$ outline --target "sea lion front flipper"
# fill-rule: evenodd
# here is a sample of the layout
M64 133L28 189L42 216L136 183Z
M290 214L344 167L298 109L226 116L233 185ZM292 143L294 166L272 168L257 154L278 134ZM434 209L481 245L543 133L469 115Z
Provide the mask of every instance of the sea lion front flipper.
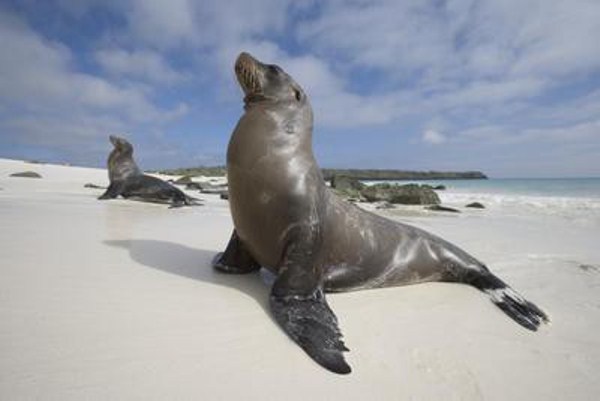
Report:
M318 289L309 297L289 296L279 296L271 294L270 301L270 306L276 320L287 334L294 341L313 359L322 366L335 373L342 374L347 374L351 372L351 368L344 359L343 352L348 350L343 341L336 317L327 304L322 290Z
M350 373L351 369L344 359L343 352L348 350L343 341L337 318L327 303L322 288L320 269L313 268L311 258L312 252L302 247L308 243L302 239L298 238L289 246L285 253L283 265L279 268L279 274L273 286L270 297L270 306L275 319L292 340L296 342L309 356L322 366L335 373L342 374Z
M113 199L117 197L121 192L122 188L122 183L120 182L111 182L109 186L105 192L99 197L97 198L100 200Z
M243 274L252 272L260 269L261 267L259 263L253 258L237 234L238 233L234 230L225 251L217 254L213 260L212 267L223 273L234 274Z

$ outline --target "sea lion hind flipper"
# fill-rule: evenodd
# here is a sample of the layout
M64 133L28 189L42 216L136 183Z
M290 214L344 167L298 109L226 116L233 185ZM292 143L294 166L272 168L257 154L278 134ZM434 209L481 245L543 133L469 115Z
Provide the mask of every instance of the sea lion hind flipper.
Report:
M212 262L212 267L222 273L235 274L243 274L252 272L260 269L261 267L259 263L254 259L238 236L236 231L234 230L225 251L216 255Z
M177 188L169 183L163 182L164 186L163 192L164 192L171 202L171 208L186 206L202 206L204 205L201 200L187 195L181 189Z
M184 194L185 198L183 202L185 206L204 206L203 200L201 199L195 198Z
M471 284L488 295L494 304L498 307L506 314L522 326L532 331L536 331L542 323L549 323L549 316L537 306L523 297L500 279L486 269L479 280Z
M542 323L548 323L549 319L546 313L541 310L541 309L531 302L525 299L508 286L504 288L486 291L492 300L493 303L497 306L505 313L519 324L524 327L532 331L536 331Z
M342 374L347 374L351 372L351 368L344 359L343 352L348 350L343 341L336 317L327 304L322 290L318 289L312 295L307 297L295 295L283 296L271 294L270 299L270 306L275 319L292 340L298 344L309 356L322 366L335 373Z
M182 193L181 195L176 193L171 199L171 202L169 208L177 208L185 206L204 206L201 200L196 198L190 197Z

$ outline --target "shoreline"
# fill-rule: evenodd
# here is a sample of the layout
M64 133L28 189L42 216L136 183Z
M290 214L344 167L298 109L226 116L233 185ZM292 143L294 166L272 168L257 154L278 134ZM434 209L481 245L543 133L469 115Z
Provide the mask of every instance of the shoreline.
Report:
M488 177L483 173L479 171L416 171L392 169L344 169L322 168L321 169L325 181L330 181L335 176L342 176L360 180L379 180L383 181L406 180L418 180L441 179L449 180L460 179L487 179ZM152 170L161 174L174 175L204 175L208 174L213 175L226 175L226 168L223 166L215 166L211 167L196 167L156 170Z

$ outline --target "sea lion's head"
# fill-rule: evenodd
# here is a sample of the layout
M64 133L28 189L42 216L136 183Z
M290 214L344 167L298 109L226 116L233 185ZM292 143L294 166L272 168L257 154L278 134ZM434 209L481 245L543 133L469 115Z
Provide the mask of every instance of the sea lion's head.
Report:
M125 139L114 135L110 135L108 140L113 144L114 148L109 155L108 164L109 177L111 181L122 180L132 175L141 174L141 173L133 158L133 146Z
M133 152L133 148L131 144L125 139L114 135L110 135L109 137L110 141L113 145L115 151L121 154L127 154L131 155Z
M306 95L302 89L283 69L276 65L262 63L248 53L244 52L238 56L235 65L235 70L236 76L245 96L244 100L247 105L260 102L266 102L290 105L306 103Z

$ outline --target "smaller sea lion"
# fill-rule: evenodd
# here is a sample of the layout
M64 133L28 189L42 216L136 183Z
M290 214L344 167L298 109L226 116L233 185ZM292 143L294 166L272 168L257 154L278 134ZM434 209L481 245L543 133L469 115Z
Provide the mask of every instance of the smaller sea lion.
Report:
M108 161L108 171L110 184L107 190L98 199L102 200L115 198L120 195L124 198L156 203L166 203L171 205L172 207L200 205L199 200L188 196L179 189L155 177L143 174L133 159L133 146L126 140L117 136L111 135L109 138L114 147L109 156Z

